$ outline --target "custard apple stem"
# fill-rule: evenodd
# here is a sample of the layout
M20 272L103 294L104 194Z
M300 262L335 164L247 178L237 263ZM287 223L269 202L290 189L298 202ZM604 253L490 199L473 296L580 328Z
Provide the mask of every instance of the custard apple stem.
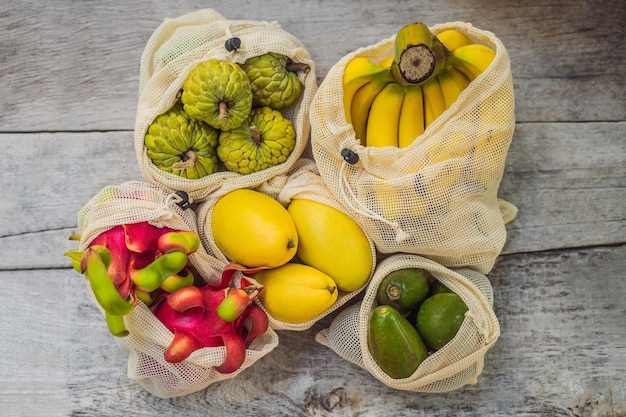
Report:
M196 162L198 158L197 154L194 150L190 149L183 154L187 159L183 161L177 162L172 165L172 169L182 170L183 169L190 169L194 167Z
M227 102L221 101L219 104L219 119L220 121L224 121L228 119L228 112L229 106Z
M291 62L287 63L285 67L288 71L293 72L304 72L305 74L309 74L310 68L307 64L302 63Z
M250 132L253 140L256 144L258 144L262 141L262 137L260 131L259 131L257 126L254 125L249 127Z

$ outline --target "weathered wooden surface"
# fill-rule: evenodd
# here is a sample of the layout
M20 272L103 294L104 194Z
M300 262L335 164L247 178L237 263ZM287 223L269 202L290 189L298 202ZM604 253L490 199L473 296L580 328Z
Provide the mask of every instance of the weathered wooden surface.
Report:
M276 0L256 4L240 1L188 2L181 6L168 2L0 2L0 139L4 156L0 171L0 279L6 286L0 304L0 405L5 416L211 415L262 416L404 416L626 416L626 280L626 210L625 1L576 1L560 4L527 0L496 4L484 0L448 2L306 1L281 2ZM126 377L126 358L109 334L80 277L61 254L75 245L66 238L76 230L76 214L85 202L106 185L142 179L135 159L132 140L138 88L139 60L147 39L164 19L210 6L231 19L275 20L304 43L316 62L319 83L332 65L346 53L390 37L401 26L416 19L432 24L458 20L495 32L510 53L514 80L517 123L500 194L519 208L518 217L507 226L508 242L491 275L502 335L488 355L478 384L447 394L425 395L392 390L373 379L366 371L348 363L314 340L315 333L330 324L331 315L303 333L281 332L278 348L235 379L216 383L200 393L169 400L158 399Z

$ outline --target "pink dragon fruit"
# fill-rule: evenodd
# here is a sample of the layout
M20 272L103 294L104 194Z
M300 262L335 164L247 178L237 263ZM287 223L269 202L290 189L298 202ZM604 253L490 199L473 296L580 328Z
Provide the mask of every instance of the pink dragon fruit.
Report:
M243 275L239 288L230 287L233 274L236 270L252 272L237 264L230 264L225 269L220 283L201 286L190 286L182 288L168 295L154 310L155 316L175 335L164 354L165 361L173 363L182 361L195 351L202 348L224 346L226 350L225 361L215 369L222 373L231 373L239 369L245 359L245 351L254 338L266 332L268 327L268 316L259 308L251 302L262 288L256 281Z
M123 319L135 306L139 299L149 306L161 292L172 292L182 287L192 285L194 281L193 273L188 269L188 255L198 249L200 242L199 236L195 232L156 227L146 222L115 226L96 237L85 251L69 251L64 254L71 258L75 269L87 277L96 299L105 312L106 319L110 332L117 336L124 336L128 334Z

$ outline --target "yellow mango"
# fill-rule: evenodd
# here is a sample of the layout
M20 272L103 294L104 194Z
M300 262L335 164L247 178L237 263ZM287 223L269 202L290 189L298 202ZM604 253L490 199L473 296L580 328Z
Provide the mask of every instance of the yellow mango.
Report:
M368 280L373 267L373 257L369 241L365 234L358 224L346 214L335 208L313 200L303 199L295 199L290 202L287 209L295 224L299 238L299 245L297 251L298 258L305 264L313 267L330 276L336 283L339 289L350 292L361 288Z
M312 320L330 307L337 299L338 291L332 278L317 269L306 265L295 263L288 263L277 268L263 270L254 274L253 278L264 287L258 295L259 300L272 317L283 322L295 324L303 323Z
M250 267L259 267L263 266L276 267L284 264L295 256L298 244L298 237L294 222L284 206L272 198L258 191L247 189L238 189L219 198L214 207L211 216L211 229L216 244L220 251L231 261Z

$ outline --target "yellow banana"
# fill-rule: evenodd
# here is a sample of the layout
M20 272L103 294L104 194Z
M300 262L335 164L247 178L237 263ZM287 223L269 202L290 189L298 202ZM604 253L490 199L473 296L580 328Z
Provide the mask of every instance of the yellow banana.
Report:
M457 100L463 89L458 85L453 76L451 72L452 68L447 68L442 70L438 76L439 81L440 85L444 98L446 108L450 108L455 101Z
M421 86L422 88L424 99L424 106L425 128L426 128L436 120L446 109L446 105L443 93L439 81L438 76L429 80Z
M462 46L471 44L473 43L469 37L465 34L457 30L453 29L448 29L443 31L436 35L439 40L444 44L448 50L453 51Z
M389 71L384 71L357 90L353 97L351 104L351 120L357 139L359 139L364 146L366 142L366 128L371 105L374 100L386 84L392 82L391 76Z
M389 69L394 60L394 56L393 55L385 58L384 58L377 64L379 67Z
M343 79L343 86L344 90L343 95L343 101L346 120L351 124L351 105L353 97L357 90L377 76L388 69L383 69L369 60L368 58L362 57L356 57L349 61L344 70Z
M470 81L463 73L456 68L452 67L453 66L448 66L447 68L452 78L459 88L462 90L466 88L469 85Z
M449 59L449 64L461 71L470 81L472 81L488 68L495 56L495 52L487 46L480 44L471 44L460 47L453 51L451 56Z
M398 137L398 146L401 148L408 146L419 136L424 132L424 107L422 90L420 86L406 87L399 118Z
M393 82L386 84L375 98L371 106L367 122L365 140L366 146L384 147L385 146L398 146L398 136L399 118L404 96L404 88Z
M387 220L391 222L409 221L410 222L417 218L423 217L428 214L429 208L429 200L433 197L425 193L417 193L410 189L408 193L405 187L401 189L394 187L390 189L375 189L373 193L376 210L379 213Z

